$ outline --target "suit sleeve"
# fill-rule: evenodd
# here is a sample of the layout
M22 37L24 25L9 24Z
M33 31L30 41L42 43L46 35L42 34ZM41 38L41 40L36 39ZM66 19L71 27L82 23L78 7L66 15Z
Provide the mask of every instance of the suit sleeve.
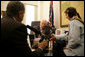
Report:
M21 52L20 53L24 55L25 56L38 56L39 54L39 56L43 54L41 53L42 51L38 49L34 52L33 53L29 47L28 43L27 42L27 30L25 26L22 26L18 28L11 32L14 34L11 36L15 38L11 40L14 40L11 42L15 43L16 47L17 50Z

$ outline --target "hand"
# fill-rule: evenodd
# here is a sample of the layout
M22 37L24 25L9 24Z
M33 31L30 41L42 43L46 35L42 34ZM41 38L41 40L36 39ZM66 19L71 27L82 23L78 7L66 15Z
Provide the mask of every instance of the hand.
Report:
M56 35L55 34L51 34L52 39L53 38L56 38Z
M45 48L48 44L48 42L47 41L43 41L40 43L38 43L38 48L45 49Z

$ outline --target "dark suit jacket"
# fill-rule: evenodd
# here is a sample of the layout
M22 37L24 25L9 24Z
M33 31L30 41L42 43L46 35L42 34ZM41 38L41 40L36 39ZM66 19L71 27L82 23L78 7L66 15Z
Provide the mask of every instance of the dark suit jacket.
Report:
M6 16L5 17L1 19L1 37L0 42L1 46L0 44L1 49L0 52L1 52L1 56L43 56L43 54L41 50L41 49L38 48L35 52L32 52L29 47L27 41L27 30L25 25L19 22L14 20L13 18L10 18Z

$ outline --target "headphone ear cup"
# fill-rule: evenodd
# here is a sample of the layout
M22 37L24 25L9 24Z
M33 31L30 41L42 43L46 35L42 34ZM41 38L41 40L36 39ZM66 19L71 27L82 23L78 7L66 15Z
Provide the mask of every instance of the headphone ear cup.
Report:
M71 19L71 15L70 12L68 12L68 15Z
M67 11L68 15L70 18L70 13L68 8Z
M73 16L72 17L72 13L68 8L67 12L69 17L72 18Z

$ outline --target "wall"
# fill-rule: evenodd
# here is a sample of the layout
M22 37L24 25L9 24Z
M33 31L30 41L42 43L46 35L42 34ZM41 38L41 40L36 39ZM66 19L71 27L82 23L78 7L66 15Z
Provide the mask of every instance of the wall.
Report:
M43 19L49 20L49 11L50 5L50 1L20 1L24 3L25 6L27 4L36 6L37 13L36 11L35 15L36 14L35 20L40 21ZM55 20L54 24L57 29L59 29L66 30L64 29L68 30L68 27L62 28L60 26L60 1L53 1L53 5L54 15L54 22ZM9 1L1 1L1 10L4 10L5 12L6 8L6 7ZM26 16L24 16L23 24L24 22L24 25L26 20L25 19Z
M40 6L39 8L38 5L39 5L39 1L20 1L25 5L32 5L36 6L36 10L37 10L37 6L38 7L39 10ZM1 1L1 11L6 11L7 4L11 1ZM41 13L38 11L36 12L35 13L35 20L36 20L40 19L38 17L40 16L36 15L38 12ZM25 19L26 15L24 15L24 19L23 19L22 23L26 24L26 17Z
M50 5L50 1L21 1L24 5L28 5L27 4L36 6L36 9L38 11L34 14L37 14L35 18L37 21L41 21L43 19L49 20L49 11ZM54 15L54 22L55 20L54 24L57 29L58 29L62 28L60 26L60 1L53 1L53 5ZM6 11L6 7L9 1L1 1L1 10ZM25 21L26 17L25 19L26 15L24 15L24 20L21 22L25 24L26 23L26 19Z
M55 20L54 24L57 29L64 30L68 30L68 27L62 27L64 28L60 27L60 1L54 1L53 6L54 4L54 22Z
M43 11L42 9L43 13L42 11L43 16L42 14L42 19L46 19L48 22L49 18L49 11L50 5L50 1L47 1L43 2L42 6L43 4Z
M61 28L60 25L60 1L53 1L53 5L54 17L54 24L57 29L66 30L64 29L68 30L68 27ZM41 19L44 19L49 20L49 13L50 5L50 1L43 1L41 11Z
M39 3L39 0L38 2L36 1L20 1L25 5L31 5L35 6L35 20L38 20L38 14L36 14L40 11L36 11L40 9L38 7ZM26 15L24 15L24 19L23 19L22 23L26 24ZM29 18L29 17L28 16L28 18Z
M55 20L54 24L56 28L60 28L60 1L54 1L53 5L54 7L54 22Z
M8 5L9 1L1 1L1 10L6 11L7 3Z
M60 28L60 1L53 1L53 5L54 15L54 22L55 20L54 24L56 28ZM41 15L41 19L40 17L41 21L43 19L49 20L49 13L50 5L50 1L43 1L41 5L41 13L40 11Z

